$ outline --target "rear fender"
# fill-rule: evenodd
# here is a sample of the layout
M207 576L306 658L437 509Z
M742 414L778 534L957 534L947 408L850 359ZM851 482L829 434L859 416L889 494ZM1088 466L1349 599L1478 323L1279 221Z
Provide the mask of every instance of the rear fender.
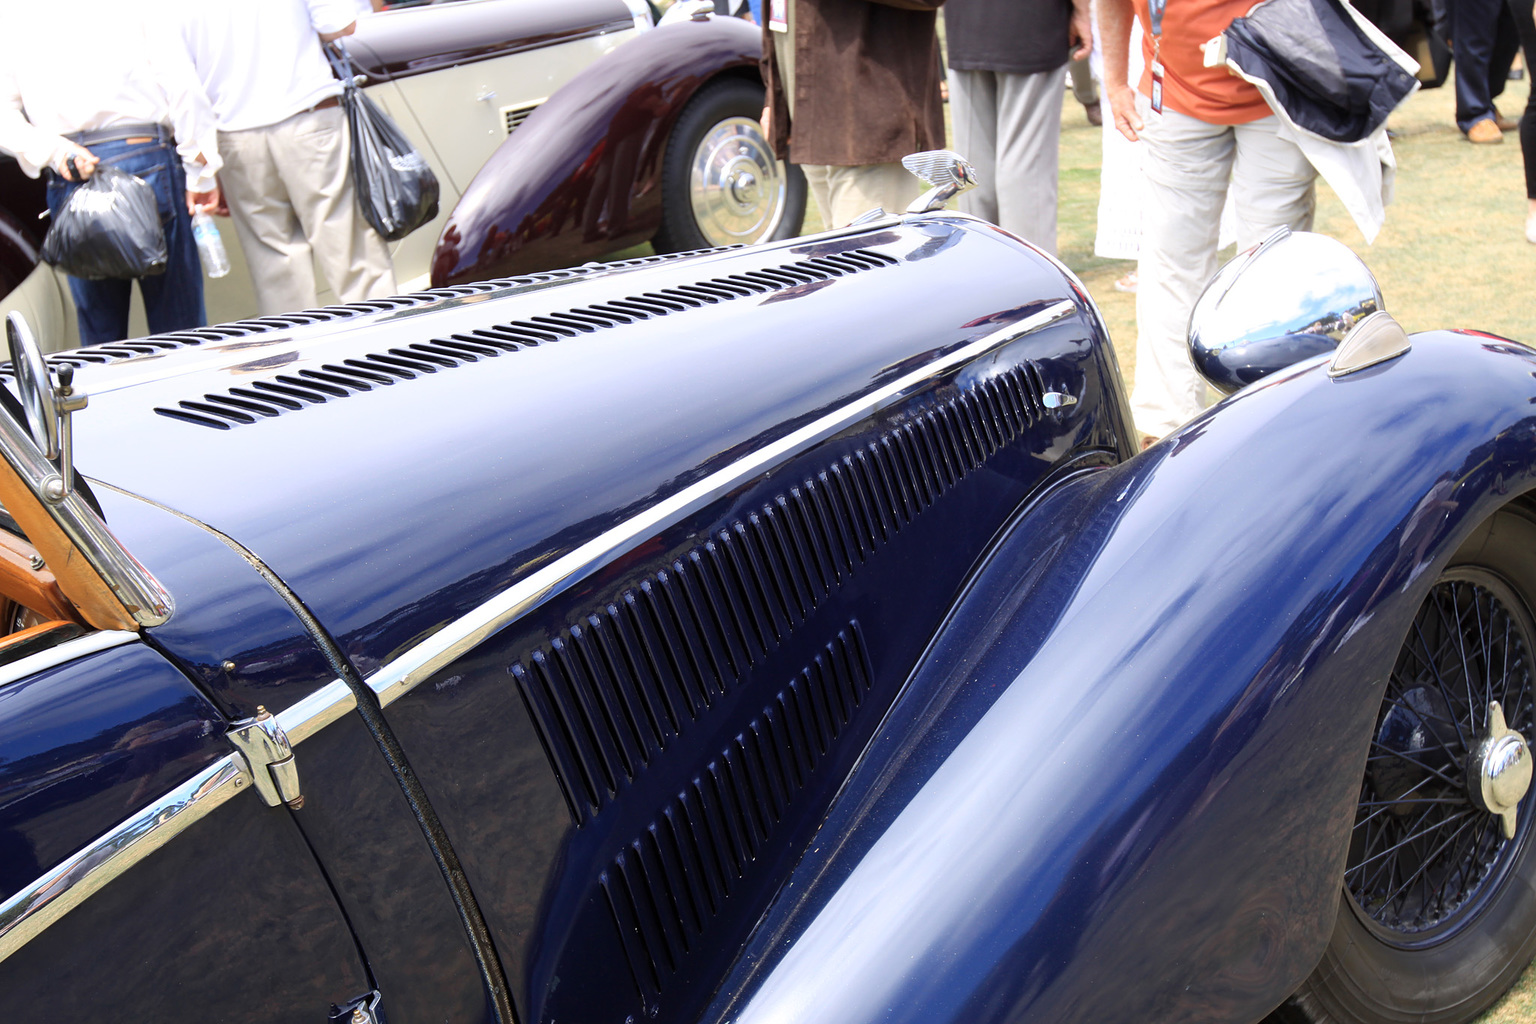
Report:
M1418 605L1458 545L1495 509L1534 486L1536 355L1523 346L1468 332L1418 334L1407 356L1333 381L1317 360L1241 392L1136 460L1068 480L1023 514L970 586L859 764L807 857L748 945L710 1018L759 1022L1256 1021L1294 989L1318 960L1331 929L1362 767L1385 680Z
M682 109L703 84L721 74L735 73L757 78L761 30L739 19L713 18L662 27L645 33L589 66L535 110L481 168L446 221L432 260L432 285L436 287L576 264L649 239L661 223L660 175L668 137Z

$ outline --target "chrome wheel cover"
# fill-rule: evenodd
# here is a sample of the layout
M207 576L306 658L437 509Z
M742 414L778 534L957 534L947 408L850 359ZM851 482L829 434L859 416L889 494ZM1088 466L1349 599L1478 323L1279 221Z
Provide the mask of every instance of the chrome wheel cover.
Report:
M690 165L690 204L699 231L711 245L753 243L770 237L782 219L787 197L787 184L784 166L776 159L756 120L741 116L724 119L710 128L699 142Z

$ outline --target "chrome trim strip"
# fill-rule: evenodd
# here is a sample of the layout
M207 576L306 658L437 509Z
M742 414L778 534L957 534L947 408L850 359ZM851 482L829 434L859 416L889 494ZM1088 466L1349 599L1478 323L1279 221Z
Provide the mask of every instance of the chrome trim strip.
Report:
M697 482L567 553L448 625L400 657L377 670L367 680L385 707L528 611L579 582L655 534L761 474L782 459L796 455L895 402L940 375L1073 314L1077 306L1064 299L1042 311L975 340L826 415Z
M135 632L116 630L102 630L72 639L0 667L0 687L72 660L139 640L139 635Z
M244 758L233 752L107 832L0 905L0 962L7 958L56 921L175 836L243 790L253 787ZM345 682L337 679L275 716L294 745L356 709L356 698ZM11 669L72 647L71 658L138 639L137 633L106 632L80 638L17 662Z
M242 790L252 788L241 757L231 753L142 810L60 864L32 884L0 904L0 961L4 960L60 918L128 869Z
M337 679L309 696L276 715L279 724L294 746L328 726L343 718L357 707L356 696L343 680Z

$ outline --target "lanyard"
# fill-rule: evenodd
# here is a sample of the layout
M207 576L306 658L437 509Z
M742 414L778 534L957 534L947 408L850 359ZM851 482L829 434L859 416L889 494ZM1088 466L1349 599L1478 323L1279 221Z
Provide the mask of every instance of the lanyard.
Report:
M1168 0L1149 0L1149 17L1153 46L1153 55L1150 67L1151 77L1151 86L1150 105L1154 113L1161 114L1163 109L1163 91L1164 69L1160 61L1160 50L1163 16Z

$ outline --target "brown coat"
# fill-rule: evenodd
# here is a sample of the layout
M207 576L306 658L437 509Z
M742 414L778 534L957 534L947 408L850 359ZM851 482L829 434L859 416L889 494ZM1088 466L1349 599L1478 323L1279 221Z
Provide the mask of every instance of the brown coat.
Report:
M945 0L796 0L793 23L795 39L795 119L791 122L769 28L765 0L762 67L771 109L773 145L778 155L795 163L853 166L893 162L913 152L945 148L945 132L939 87L941 74L935 12Z

